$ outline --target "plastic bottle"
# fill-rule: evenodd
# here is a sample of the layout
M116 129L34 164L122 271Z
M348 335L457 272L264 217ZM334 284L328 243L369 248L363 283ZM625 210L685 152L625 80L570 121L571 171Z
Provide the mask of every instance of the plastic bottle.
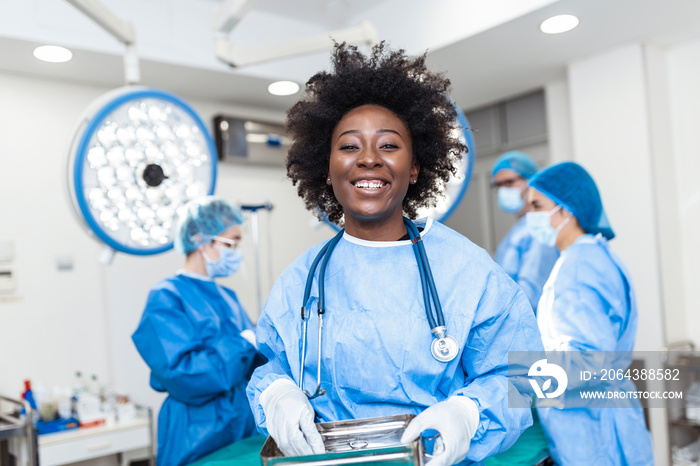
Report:
M77 397L79 395L87 391L87 389L84 378L81 371L76 371L75 376L73 388L73 396Z
M102 393L102 388L99 383L97 377L97 375L93 374L92 374L90 378L90 381L88 385L88 392L101 400L103 398Z
M57 406L58 414L59 418L64 419L68 419L73 417L71 396L70 389L66 387L62 388L54 388L54 395L57 401Z
M37 382L33 391L34 392L34 396L38 409L41 420L46 421L50 421L56 418L57 405L55 399L52 395L41 382Z
M22 395L22 398L28 402L32 409L37 410L38 408L31 388L31 384L30 380L25 380L24 383L25 389Z
M22 398L29 403L32 411L31 416L33 422L35 423L38 421L39 417L37 406L31 387L31 383L30 380L25 380L24 383L25 389L22 394ZM21 410L24 411L24 408Z

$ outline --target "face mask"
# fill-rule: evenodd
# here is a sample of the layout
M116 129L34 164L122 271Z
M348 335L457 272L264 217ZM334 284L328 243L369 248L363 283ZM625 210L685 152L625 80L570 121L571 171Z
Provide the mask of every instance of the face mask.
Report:
M551 215L562 207L558 206L548 212L526 212L526 226L531 236L537 241L548 246L553 246L555 245L558 234L571 217L567 217L556 229L551 226Z
M232 275L240 268L242 261L242 251L239 249L231 250L228 247L218 246L219 256L218 260L211 261L203 251L202 254L205 260L205 265L208 275L213 278L218 277L227 277Z
M516 187L502 187L498 189L497 197L498 195L498 206L504 211L508 213L515 214L521 211L525 205L525 201L522 197L522 192L520 188Z

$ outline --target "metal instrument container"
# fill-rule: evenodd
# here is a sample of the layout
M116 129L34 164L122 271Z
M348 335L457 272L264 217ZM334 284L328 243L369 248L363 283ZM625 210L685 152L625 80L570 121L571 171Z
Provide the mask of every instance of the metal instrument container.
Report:
M421 437L408 444L401 444L400 439L413 415L398 415L393 416L321 423L316 424L325 446L326 452L322 454L292 457L284 457L272 437L268 437L261 451L262 466L289 465L328 466L335 465L392 465L423 466L424 447Z

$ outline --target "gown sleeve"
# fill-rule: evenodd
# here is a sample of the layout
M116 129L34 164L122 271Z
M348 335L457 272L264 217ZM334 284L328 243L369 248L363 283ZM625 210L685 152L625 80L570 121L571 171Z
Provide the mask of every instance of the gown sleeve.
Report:
M509 448L533 421L530 407L532 390L526 379L527 367L523 373L509 373L509 352L513 351L543 354L541 337L532 311L525 294L514 285L505 274L493 272L488 277L484 292L481 297L462 357L462 367L467 376L464 387L456 391L453 395L462 395L474 400L479 408L480 422L466 459L477 462Z
M150 293L142 319L132 338L140 354L151 369L151 384L153 388L167 391L171 397L186 404L201 405L244 381L246 376L250 372L256 353L255 347L237 334L226 335L219 331L202 329L184 309L182 296L175 290L161 288L154 290Z
M522 253L521 262L516 281L525 294L535 312L544 286L559 255L556 248L546 246L528 236L527 244Z
M264 309L256 326L256 335L260 353L267 359L267 363L255 369L246 390L259 432L264 435L268 435L265 414L259 402L260 394L273 382L283 377L294 382L290 365L287 358L287 352L283 341L270 318L268 313ZM273 287L264 307L272 306L277 309L284 309L298 317L299 310L292 309L288 304L284 291L285 287L283 279L279 279Z

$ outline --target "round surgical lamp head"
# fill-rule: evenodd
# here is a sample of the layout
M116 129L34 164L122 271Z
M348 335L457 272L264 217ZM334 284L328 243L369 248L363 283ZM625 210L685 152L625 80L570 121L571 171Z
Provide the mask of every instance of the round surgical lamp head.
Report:
M71 144L68 167L68 187L73 206L78 218L91 233L112 250L137 255L149 255L161 253L172 248L178 209L191 199L214 193L217 157L214 143L205 125L193 109L177 96L161 90L139 87L125 87L111 91L94 101L81 116Z
M454 136L460 140L468 149L467 152L461 154L461 157L457 164L457 171L447 183L444 188L444 195L438 198L437 203L434 207L421 209L418 210L418 218L425 217L430 217L440 222L444 222L454 213L467 191L471 178L475 157L475 147L472 130L466 117L460 108L455 104L454 106L457 113L457 122Z
M472 130L465 115L459 107L455 104L454 106L457 113L457 122L455 126L455 136L468 148L467 152L461 154L461 157L457 164L457 171L453 177L448 181L444 188L443 195L437 201L435 207L419 209L417 213L417 218L429 217L440 222L444 222L453 214L467 191L470 181L475 158L475 147ZM340 228L326 219L326 223L339 231Z

